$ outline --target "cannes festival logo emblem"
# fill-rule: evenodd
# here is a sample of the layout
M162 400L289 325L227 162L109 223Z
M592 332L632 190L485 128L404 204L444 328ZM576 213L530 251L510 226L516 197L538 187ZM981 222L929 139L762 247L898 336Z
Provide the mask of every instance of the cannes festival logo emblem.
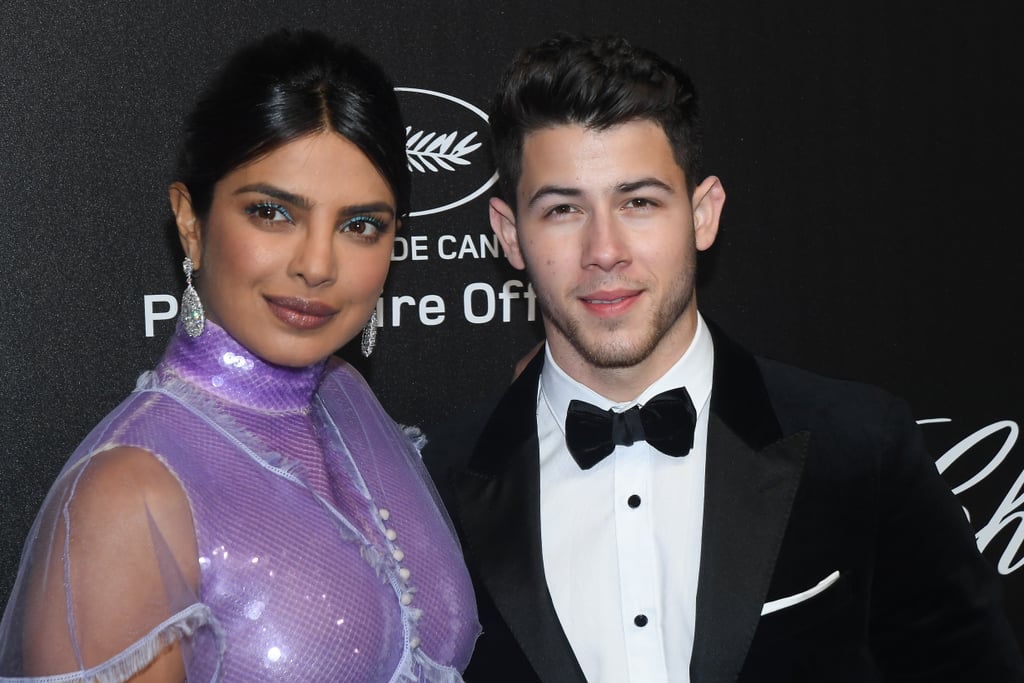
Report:
M486 130L487 116L481 109L463 100L441 92L417 88L395 87L407 124L407 161L413 176L412 206L411 217L440 213L468 203L488 190L498 180L497 172L491 172L487 151L485 147L486 137L480 132Z

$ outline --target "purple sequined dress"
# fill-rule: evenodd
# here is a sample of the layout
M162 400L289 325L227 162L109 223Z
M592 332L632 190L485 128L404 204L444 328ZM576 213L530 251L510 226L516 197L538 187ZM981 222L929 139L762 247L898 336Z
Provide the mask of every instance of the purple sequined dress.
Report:
M179 330L156 369L141 376L135 391L96 427L74 453L50 493L30 535L17 582L0 627L0 680L121 681L140 671L171 642L181 646L189 681L460 681L479 631L472 588L447 517L442 513L411 438L387 416L358 372L337 358L302 370L271 366L254 357L218 327L208 322L203 335L193 340ZM191 507L199 565L199 593L187 588L167 552L160 563L171 608L115 656L97 664L78 656L79 667L67 675L31 679L21 665L24 627L31 619L32 574L55 552L67 552L74 538L74 492L96 454L117 446L138 447L154 455L178 478ZM68 630L76 634L73 566L64 562Z

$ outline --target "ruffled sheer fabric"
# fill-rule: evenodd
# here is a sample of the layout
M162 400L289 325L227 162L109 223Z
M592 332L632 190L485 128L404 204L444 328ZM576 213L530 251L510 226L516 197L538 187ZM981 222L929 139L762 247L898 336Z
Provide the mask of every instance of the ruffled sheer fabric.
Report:
M223 331L210 323L201 338L177 334L156 371L142 375L136 391L101 423L76 451L51 491L33 527L12 596L0 627L0 680L122 681L161 670L164 680L217 681L460 681L479 630L472 590L455 537L409 437L384 413L359 375L342 361L299 370L270 366L252 357Z
M122 462L101 456L83 461L65 471L50 493L33 529L0 631L0 680L30 679L50 681L126 681L150 666L162 655L168 656L168 672L184 671L179 649L186 644L208 642L215 651L223 648L223 634L209 608L198 602L195 588L181 565L181 556L189 551L172 550L171 544L182 537L181 530L162 529L144 500L135 500L127 507L139 506L136 524L126 522L109 529L107 522L128 511L112 501L137 482ZM109 508L94 515L97 508Z

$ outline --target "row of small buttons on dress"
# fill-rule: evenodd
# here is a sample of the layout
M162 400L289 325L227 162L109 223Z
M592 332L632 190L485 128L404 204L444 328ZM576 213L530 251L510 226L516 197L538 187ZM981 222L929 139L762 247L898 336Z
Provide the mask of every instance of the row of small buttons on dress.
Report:
M400 598L400 603L404 606L410 606L413 600L412 590L406 585L406 589L402 594ZM398 573L403 582L408 582L412 573L407 567L399 566ZM392 557L397 563L401 563L405 557L404 552L396 546L392 552ZM397 540L397 532L392 528L389 527L385 529L385 537L393 543ZM378 513L382 521L386 523L390 517L390 511L384 508L379 508ZM420 645L420 638L414 635L410 640L410 647L414 649Z

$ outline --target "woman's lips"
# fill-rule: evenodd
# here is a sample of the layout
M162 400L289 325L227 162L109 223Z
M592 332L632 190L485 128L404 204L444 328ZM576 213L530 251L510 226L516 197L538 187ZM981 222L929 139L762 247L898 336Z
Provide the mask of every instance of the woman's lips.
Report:
M302 329L315 329L327 324L338 311L337 309L321 302L293 297L277 297L265 296L268 306L275 316L290 326Z

